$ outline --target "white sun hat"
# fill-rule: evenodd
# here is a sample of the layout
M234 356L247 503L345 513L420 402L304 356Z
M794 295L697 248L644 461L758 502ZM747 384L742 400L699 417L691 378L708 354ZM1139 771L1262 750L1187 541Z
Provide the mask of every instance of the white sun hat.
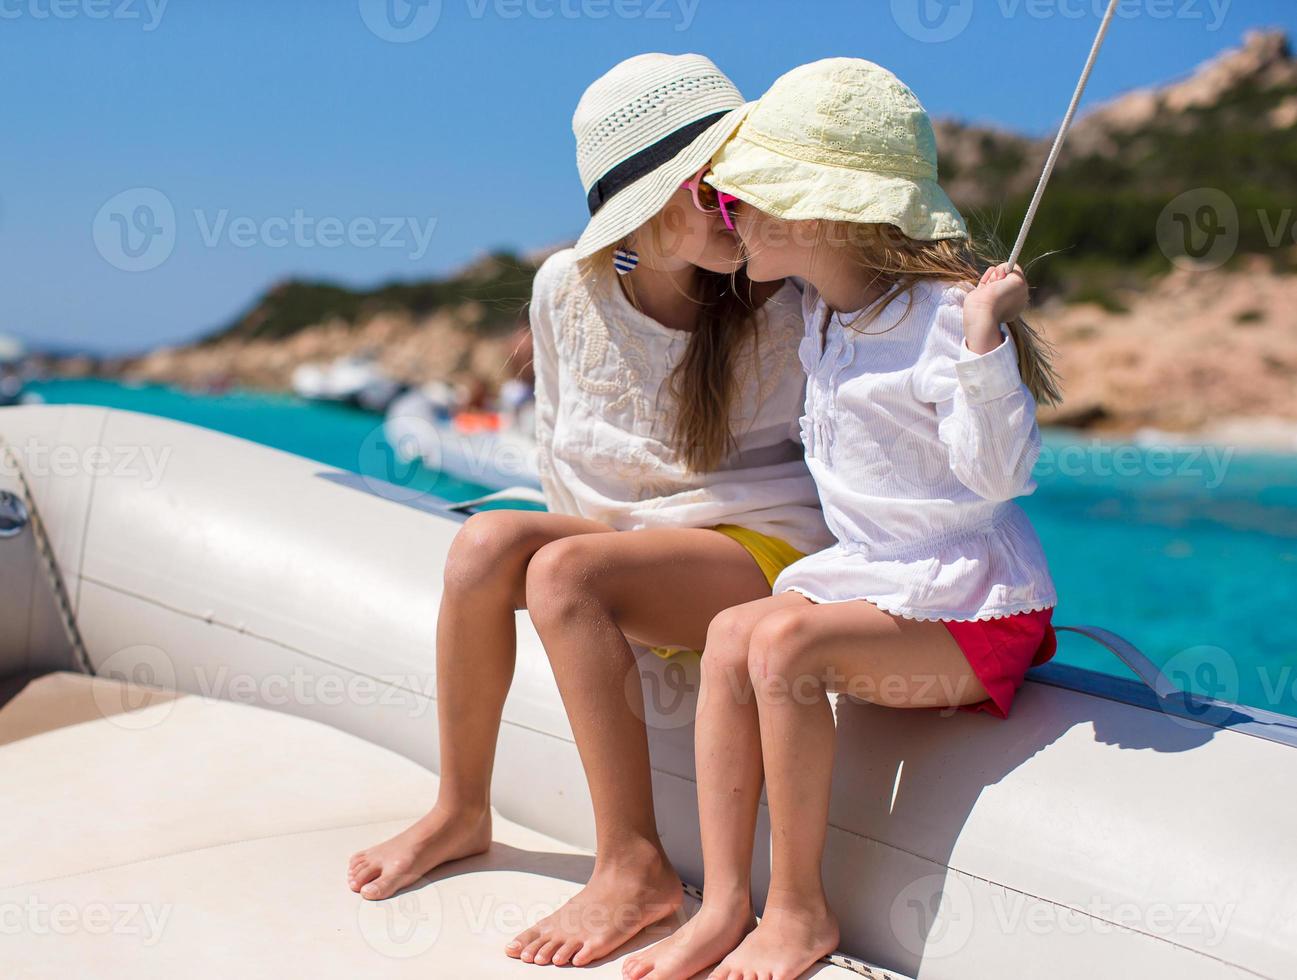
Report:
M736 129L748 110L738 89L708 58L698 54L672 55L649 53L624 60L588 87L577 106L572 122L577 144L577 162L591 218L575 247L577 257L587 257L619 241L658 213L681 184L699 172Z
M776 80L713 162L708 184L783 220L831 220L895 225L909 238L925 241L968 238L965 221L938 182L937 146L931 120L915 94L889 70L859 58L831 58L800 66Z

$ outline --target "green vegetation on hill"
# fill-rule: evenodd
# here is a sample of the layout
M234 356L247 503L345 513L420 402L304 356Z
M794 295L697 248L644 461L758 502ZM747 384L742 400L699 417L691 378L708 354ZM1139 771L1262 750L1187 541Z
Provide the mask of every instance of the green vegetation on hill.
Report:
M1027 257L1059 252L1032 270L1033 281L1044 289L1078 299L1077 293L1103 294L1109 286L1140 280L1169 270L1170 264L1156 237L1159 217L1173 198L1186 191L1207 187L1223 191L1238 208L1239 254L1265 254L1284 264L1292 261L1292 225L1297 197L1297 128L1275 126L1272 115L1284 101L1297 98L1297 85L1264 88L1248 81L1231 88L1218 103L1163 117L1134 133L1114 133L1115 153L1062 159L1043 202L1028 245ZM1031 198L1025 192L1005 202L998 221L1001 234L1018 228ZM1275 240L1276 230L1286 230L1283 243Z
M231 324L204 338L206 343L224 339L282 339L306 327L336 318L355 325L381 312L406 311L418 317L471 302L481 305L483 317L472 326L484 335L513 329L529 297L535 266L510 253L497 252L449 278L407 282L393 282L371 290L353 289L329 283L292 280L276 285Z

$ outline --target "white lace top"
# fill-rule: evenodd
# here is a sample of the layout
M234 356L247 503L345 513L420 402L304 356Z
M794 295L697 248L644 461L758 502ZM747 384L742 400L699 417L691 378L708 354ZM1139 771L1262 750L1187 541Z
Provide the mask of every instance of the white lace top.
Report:
M799 290L788 284L760 311L755 345L747 345L736 367L739 386L732 428L737 446L716 472L691 473L671 448L672 397L667 380L686 349L689 334L664 327L635 309L611 275L599 277L593 288L584 282L571 249L551 255L535 276L531 309L536 381L537 434L541 480L550 509L603 522L619 530L733 524L782 539L804 553L821 549L834 540L826 528L798 434L806 381L797 354L803 332Z
M1031 474L1041 446L1033 399L1020 377L1012 338L985 355L974 355L964 344L962 287L923 283L908 299L896 299L871 324L852 327L836 314L829 319L826 343L820 331L829 310L809 286L804 297L805 335L799 352L809 378L802 427L807 456L836 545L786 567L775 584L775 592L795 590L824 603L866 598L894 615L923 620L981 620L1055 606L1056 595L1040 542L1022 510L1010 501L1035 489Z

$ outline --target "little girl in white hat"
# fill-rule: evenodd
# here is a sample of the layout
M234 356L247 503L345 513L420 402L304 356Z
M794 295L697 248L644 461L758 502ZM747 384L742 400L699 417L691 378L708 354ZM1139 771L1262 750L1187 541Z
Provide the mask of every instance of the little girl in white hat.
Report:
M696 732L697 768L705 870L705 906L678 934L626 962L628 980L682 980L720 961L711 978L792 980L836 947L839 933L821 879L835 737L831 692L887 706L980 709L1003 719L1028 667L1052 656L1055 593L1040 542L1014 498L1033 491L1032 468L1040 448L1035 402L1056 400L1058 388L1042 343L1020 318L1029 294L1021 269L987 268L970 246L964 222L937 182L936 146L929 118L912 92L887 70L858 59L831 59L800 67L776 81L714 161L709 183L739 200L735 220L755 282L797 276L806 281L801 362L809 375L802 438L836 544L783 569L772 595L722 613L708 631ZM771 881L760 925L755 928L749 890L752 844L764 776L771 815Z
M670 651L702 648L711 619L727 607L769 595L774 578L787 564L830 543L797 430L805 383L796 352L802 335L799 292L777 280L753 285L741 271L741 249L718 197L696 178L747 112L732 82L704 56L647 54L623 62L589 87L575 112L577 157L591 219L576 246L549 257L535 277L531 307L540 470L550 512L493 511L472 515L451 545L437 630L437 684L441 769L439 796L434 808L401 835L352 856L347 880L365 899L383 900L441 864L485 850L491 841L490 796L492 765L515 657L515 610L527 609L549 654L588 778L595 811L598 851L592 880L570 903L517 937L505 952L530 963L582 966L600 958L681 906L682 888L657 835L644 716L632 641Z

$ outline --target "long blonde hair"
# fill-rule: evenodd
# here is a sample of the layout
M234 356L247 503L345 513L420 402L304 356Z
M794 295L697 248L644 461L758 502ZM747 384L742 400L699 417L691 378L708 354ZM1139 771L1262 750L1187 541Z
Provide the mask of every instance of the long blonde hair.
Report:
M673 369L667 385L675 407L672 429L672 447L689 471L703 473L716 470L734 446L732 418L737 398L736 367L740 351L747 340L756 343L757 313L764 299L743 270L730 274L716 273L699 268L696 273L694 294L690 298L699 306L697 327L690 334L684 354ZM582 261L582 275L592 293L599 288L619 288L613 269L614 244ZM627 295L638 310L632 274L626 277Z
M851 325L863 330L893 300L907 295L922 281L940 281L977 284L985 270L994 264L991 246L977 244L970 240L921 241L909 238L894 225L836 222L826 226L825 237L852 250L855 260L885 288L884 295ZM1022 318L1008 324L1016 348L1019 370L1023 381L1037 402L1043 405L1058 405L1062 398L1061 381L1053 365L1054 348L1038 331Z

